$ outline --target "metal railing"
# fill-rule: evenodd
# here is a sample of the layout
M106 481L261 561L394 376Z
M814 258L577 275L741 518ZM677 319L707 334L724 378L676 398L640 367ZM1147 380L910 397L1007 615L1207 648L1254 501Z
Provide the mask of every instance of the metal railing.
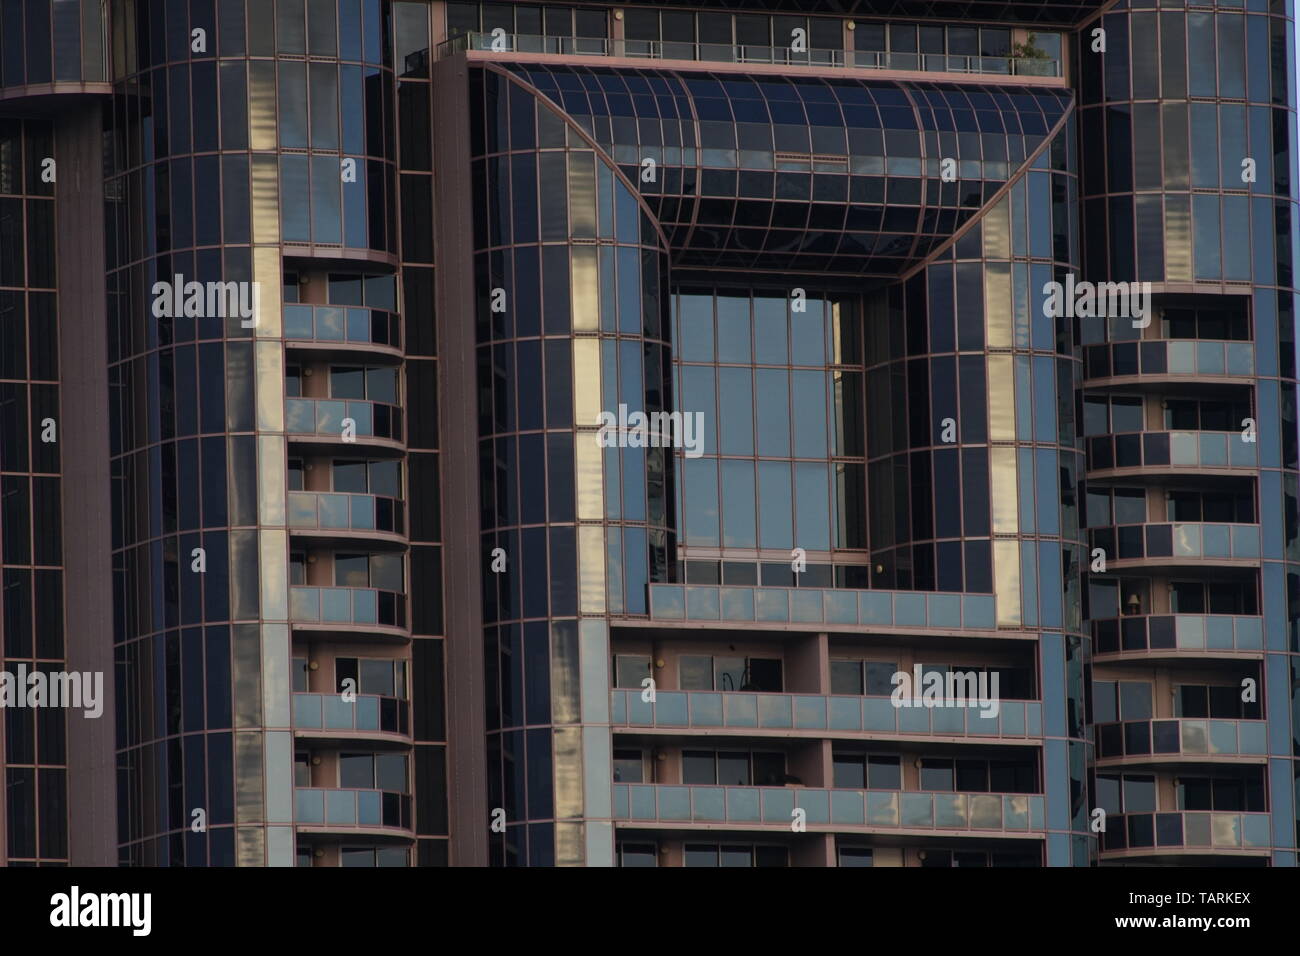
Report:
M1107 816L1107 826L1101 836L1101 851L1140 849L1183 848L1193 849L1264 848L1270 846L1270 814L1263 812L1246 812L1170 811L1115 814Z
M354 700L347 700L342 695L295 692L292 696L294 729L309 730L390 733L409 735L409 702L404 699L375 695L357 694Z
M895 707L890 697L657 690L653 702L644 701L640 689L619 689L611 692L612 722L616 727L649 727L683 729L748 729L871 732L906 734L1026 738L1041 736L1042 706L1039 701L997 700L997 713L972 702L969 706Z
M989 831L1027 833L1044 829L1044 799L1042 795L851 790L786 787L782 788L648 784L613 784L613 815L616 820L780 826L788 830L796 809L804 810L808 826Z
M371 588L305 586L293 586L290 590L290 616L294 624L328 624L371 625L405 627L405 594Z
M1260 558L1260 525L1185 522L1181 523L1150 523L1089 528L1090 548L1101 548L1114 560L1136 559L1207 560L1229 559L1253 560Z
M293 530L340 531L372 531L401 534L404 530L403 501L385 496L355 493L293 491L288 493L288 525Z
M401 349L401 318L395 313L384 310L362 307L296 304L286 304L283 308L283 334L289 345L305 342L336 344L373 345Z
M996 625L996 609L993 595L836 589L761 587L737 587L666 584L650 584L649 589L651 617L655 620L800 623L862 626L994 629Z
M1267 722L1263 720L1214 719L1206 718L1170 718L1096 724L1097 758L1202 755L1259 756L1267 753Z
M355 424L355 436L401 441L403 433L402 407L385 403L365 400L317 399L290 397L285 400L285 431L294 435L314 435L338 439L345 434L345 419Z
M1086 457L1088 471L1122 468L1236 468L1252 470L1258 468L1258 444L1244 439L1243 432L1195 431L1144 431L1093 436L1087 439Z
M295 788L295 824L304 825L350 827L375 827L411 829L411 797L407 794L388 791L361 789Z
M1167 615L1137 615L1091 620L1095 654L1170 650L1196 652L1220 650L1227 651L1258 651L1263 649L1262 617L1258 615L1171 614Z
M1143 375L1181 375L1250 377L1254 375L1255 361L1253 343L1245 341L1206 340L1176 340L1125 341L1086 346L1084 350L1085 378L1090 379Z
M475 32L454 36L438 46L439 59L467 51L561 55L577 55L791 66L851 67L865 69L1052 77L1061 77L1061 62L1055 59L989 56L849 51L828 48L797 50L788 45L719 44L679 41L543 36Z

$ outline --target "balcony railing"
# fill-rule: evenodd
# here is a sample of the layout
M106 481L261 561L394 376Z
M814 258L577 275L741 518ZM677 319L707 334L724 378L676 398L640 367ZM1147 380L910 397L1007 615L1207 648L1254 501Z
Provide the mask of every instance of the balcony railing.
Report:
M402 409L398 406L367 400L317 399L290 397L285 400L285 431L293 435L313 435L337 440L344 435L344 420L350 420L355 424L354 433L357 438L377 438L398 441L402 441Z
M1270 814L1261 812L1246 812L1174 811L1115 814L1107 815L1106 829L1101 835L1101 851L1147 849L1196 849L1265 848L1270 846Z
M649 585L651 618L666 621L799 623L860 626L993 629L996 624L996 609L993 595L802 588L775 588L653 584Z
M1225 651L1262 651L1262 617L1255 615L1214 615L1173 614L1169 615L1139 615L1093 620L1094 654L1169 650L1196 652L1220 650Z
M986 794L814 789L798 787L779 788L670 785L660 784L614 784L614 819L628 821L652 821L662 823L695 823L790 827L796 809L803 809L809 826L909 829L959 830L1026 834L1044 829L1044 797L1036 794Z
M1183 523L1125 525L1093 528L1089 532L1091 548L1103 548L1109 559L1187 560L1251 560L1260 558L1260 529L1258 524L1219 524L1187 522Z
M368 588L295 586L291 590L291 620L296 624L372 625L398 627L405 627L405 596L401 593Z
M283 334L288 343L373 345L400 349L402 344L400 316L390 311L362 307L296 304L286 304L283 308Z
M391 497L356 493L336 493L295 491L288 494L288 521L290 529L318 531L371 531L401 534L405 529L402 501Z
M295 729L306 730L388 733L409 735L409 702L403 699L373 695L356 695L354 701L348 701L339 694L322 694L297 692L292 695L293 707L293 725Z
M373 827L411 829L411 797L407 794L382 790L350 789L295 788L295 823L299 825L349 828L356 827Z
M1061 77L1061 63L1056 59L885 52L847 52L841 49L814 49L796 52L791 47L744 44L719 44L673 41L567 37L480 33L467 33L452 38L439 45L439 59L468 50L498 52L561 55L580 55L792 66L849 67L868 69Z
M1221 376L1252 377L1255 373L1254 347L1251 342L1238 341L1174 340L1116 342L1087 346L1084 351L1086 378L1092 379L1144 375L1169 375L1207 377Z
M1258 443L1243 440L1242 432L1192 431L1148 431L1095 436L1087 438L1087 470L1093 471L1123 468L1174 470L1181 468L1258 469Z
M1023 738L1042 736L1042 707L1039 701L997 700L997 714L988 714L978 706L895 707L889 697L875 697L657 690L655 702L644 701L638 688L612 691L612 724L617 727L650 727L670 729L722 729L799 730Z
M1194 718L1177 718L1129 721L1096 725L1096 757L1101 758L1216 755L1259 756L1267 753L1267 722L1263 720L1249 720Z

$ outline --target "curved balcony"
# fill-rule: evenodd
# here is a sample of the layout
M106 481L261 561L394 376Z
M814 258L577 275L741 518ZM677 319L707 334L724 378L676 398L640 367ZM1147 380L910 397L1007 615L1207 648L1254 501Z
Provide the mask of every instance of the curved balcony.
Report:
M305 586L293 586L290 590L290 612L293 629L346 635L371 634L406 640L405 594L368 588Z
M863 626L884 631L923 628L931 632L962 634L974 630L988 631L988 636L1008 636L996 633L996 609L993 595L809 588L689 586L674 584L650 584L650 616L656 625L679 625L693 628L745 624L750 626L814 624L833 631L859 631Z
M1270 814L1262 812L1169 811L1113 814L1106 817L1106 830L1102 833L1100 850L1102 858L1150 857L1163 855L1186 856L1237 854L1244 855L1267 855L1270 844Z
M1086 466L1089 478L1121 477L1127 480L1142 476L1161 477L1189 474L1217 474L1248 477L1258 469L1258 444L1244 440L1241 432L1187 431L1146 431L1088 437L1086 444Z
M292 694L293 712L293 727L298 736L314 738L352 740L365 737L370 742L396 737L403 743L409 743L410 731L410 706L408 700L383 696L358 694L353 701L345 700L341 695L296 692Z
M295 788L295 824L301 831L345 835L387 836L403 839L413 838L410 794L365 789Z
M1104 549L1108 568L1140 567L1157 569L1205 565L1237 565L1247 567L1258 567L1260 559L1260 528L1258 524L1217 524L1198 522L1150 523L1089 528L1090 549Z
M1263 720L1214 719L1209 718L1173 718L1096 724L1096 757L1099 764L1203 763L1221 761L1226 758L1252 758L1244 762L1264 762L1267 749L1267 722Z
M402 332L400 315L389 311L364 307L329 305L287 304L283 306L283 334L286 347L329 357L355 357L361 351L368 361L387 357L399 362L402 357Z
M336 453L340 446L358 445L371 450L401 451L404 439L403 412L400 406L366 400L322 399L291 397L285 399L285 430L291 442L317 446L323 453ZM348 419L353 425L354 440L345 440L345 423Z
M1187 657L1242 657L1259 658L1263 651L1262 617L1257 615L1213 615L1169 614L1165 615L1136 615L1091 621L1094 659L1100 662L1107 658L1122 659L1153 659Z
M1084 350L1084 376L1089 388L1121 387L1127 390L1153 389L1172 383L1185 383L1204 390L1216 390L1226 386L1252 385L1255 372L1255 351L1252 342L1238 341L1176 339L1117 342L1086 346Z
M293 491L288 493L288 524L291 534L321 540L347 541L363 538L370 542L384 542L397 546L404 544L405 526L404 504L402 500L384 496L355 493Z
M796 808L805 811L808 830L824 832L904 833L1041 838L1044 827L1044 797L1036 794L952 793L757 787L648 784L614 784L613 789L613 817L623 827L685 827L722 824L740 829L789 831Z
M640 689L614 690L611 696L611 722L615 730L715 733L729 731L742 735L764 730L780 736L853 738L868 735L874 739L882 735L976 737L987 743L989 737L1015 743L1042 736L1042 704L1036 701L998 700L995 714L991 706L983 711L979 706L895 707L890 697L657 690L655 702L644 701Z

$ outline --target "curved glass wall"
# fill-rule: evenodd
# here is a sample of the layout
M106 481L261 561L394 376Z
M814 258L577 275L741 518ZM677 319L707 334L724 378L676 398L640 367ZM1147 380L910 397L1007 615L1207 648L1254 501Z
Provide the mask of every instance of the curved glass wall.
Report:
M1141 339L1142 363L1113 372L1103 361L1089 375L1130 374L1138 389L1088 388L1083 401L1096 429L1108 414L1110 431L1142 433L1116 436L1113 457L1105 447L1094 467L1130 465L1126 474L1095 477L1085 490L1096 523L1243 520L1258 542L1258 571L1228 568L1223 560L1236 551L1214 550L1224 567L1197 572L1179 568L1090 575L1090 616L1102 622L1129 614L1262 614L1264 659L1243 673L1258 681L1267 729L1268 768L1257 808L1272 814L1271 834L1254 845L1270 849L1273 866L1296 864L1295 682L1300 590L1297 473L1295 286L1297 243L1294 40L1290 4L1191 4L1135 0L1100 20L1108 41L1104 62L1080 44L1080 137L1084 145L1081 173L1084 261L1088 280L1151 283L1156 321L1145 330L1083 323L1080 334L1100 359L1108 341ZM1093 800L1108 812L1206 810L1158 775L1149 794L1132 807L1116 781L1097 775ZM1166 503L1144 495L1154 464L1163 468L1159 431L1187 428L1200 454L1183 456L1179 480L1167 479ZM1235 471L1213 487L1196 474L1224 469L1224 454L1205 451L1217 426L1245 452L1228 456ZM1237 346L1236 384L1213 391L1208 377L1226 374L1215 355ZM1160 364L1165 345L1184 354L1182 371L1198 376L1181 385L1159 381L1174 370ZM1106 839L1106 849L1127 851L1152 845L1122 833ZM1108 347L1120 362L1136 345L1113 344ZM1111 661L1093 675L1124 676ZM1108 709L1098 702L1094 683L1093 713ZM1222 680L1238 678L1228 662ZM1220 518L1230 509L1246 518Z
M389 4L380 0L281 1L277 3L114 3L115 91L108 117L106 202L116 611L120 859L124 864L293 865L295 758L292 730L290 588L294 581L287 516L286 367L281 309L283 256L395 260L397 240ZM159 308L159 296L191 282L237 288L241 308ZM196 809L206 814L206 830L190 828ZM255 318L242 308L252 298Z

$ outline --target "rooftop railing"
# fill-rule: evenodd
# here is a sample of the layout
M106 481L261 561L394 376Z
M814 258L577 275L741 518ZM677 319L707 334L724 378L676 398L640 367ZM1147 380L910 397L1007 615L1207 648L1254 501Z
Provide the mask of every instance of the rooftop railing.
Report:
M456 35L438 46L439 59L466 51L563 55L577 55L791 66L846 67L864 69L1053 77L1061 77L1061 61L1048 58L850 51L839 49L819 49L795 50L788 46L701 43L695 42L477 33Z

